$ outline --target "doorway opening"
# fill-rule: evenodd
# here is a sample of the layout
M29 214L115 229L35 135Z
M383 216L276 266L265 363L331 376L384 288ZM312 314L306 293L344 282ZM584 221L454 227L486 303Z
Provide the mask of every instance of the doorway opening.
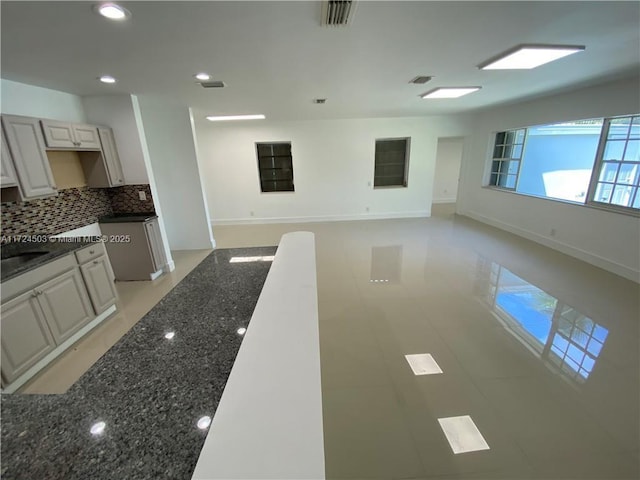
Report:
M455 213L461 164L463 149L463 137L442 137L438 139L436 158L436 162L433 187L432 192L432 215L451 215Z

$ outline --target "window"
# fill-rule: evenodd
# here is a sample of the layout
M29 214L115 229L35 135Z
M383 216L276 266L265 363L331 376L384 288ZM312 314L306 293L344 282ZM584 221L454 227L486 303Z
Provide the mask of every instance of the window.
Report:
M279 143L256 143L261 189L262 192L285 192L294 191L293 171L291 149L291 142L281 142Z
M597 205L628 212L640 211L640 115L615 118L584 120L510 130L496 133L488 185L523 194L583 204Z
M491 184L497 186L507 189L515 190L523 152L525 133L524 129L515 130L498 133L496 136L491 173Z
M629 116L615 119L607 119L604 124L603 137L596 176L593 181L595 188L592 200L597 203L640 209L640 116Z
M375 150L374 187L407 186L408 162L410 138L400 138L398 139L376 139Z

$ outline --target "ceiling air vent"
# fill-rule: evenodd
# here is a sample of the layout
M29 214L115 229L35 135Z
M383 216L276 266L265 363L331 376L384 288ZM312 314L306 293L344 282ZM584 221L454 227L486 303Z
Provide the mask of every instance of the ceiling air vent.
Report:
M418 76L414 78L408 83L417 84L424 84L431 80L432 77L428 76Z
M334 26L347 25L352 23L354 13L357 1L353 0L323 0L321 3L322 7L321 15L322 15L321 25Z
M205 88L221 88L225 87L225 83L222 81L203 81L205 82L201 82L202 87Z

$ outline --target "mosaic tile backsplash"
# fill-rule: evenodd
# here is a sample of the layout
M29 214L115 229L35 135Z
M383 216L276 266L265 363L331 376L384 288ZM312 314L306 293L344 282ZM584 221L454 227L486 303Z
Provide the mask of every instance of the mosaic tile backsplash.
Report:
M3 235L56 234L73 229L82 227L98 221L100 217L114 213L105 189L82 187L80 188L71 188L59 191L58 195L36 200L14 203L16 202L1 203L1 231Z
M128 185L106 189L83 187L66 189L59 191L58 195L36 200L21 202L7 202L1 204L1 220L0 229L2 235L57 234L97 222L100 217L120 213L154 212L155 209L149 184ZM147 199L143 201L139 199L138 191L144 191Z
M126 185L107 189L107 194L109 197L112 209L114 214L121 213L155 212L155 209L150 187L148 184L140 184L136 185ZM146 200L140 200L139 195L140 190L146 193Z

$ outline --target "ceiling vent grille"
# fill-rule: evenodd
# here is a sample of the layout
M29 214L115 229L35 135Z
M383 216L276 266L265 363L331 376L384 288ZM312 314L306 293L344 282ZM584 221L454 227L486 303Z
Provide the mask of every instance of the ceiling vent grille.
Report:
M352 22L357 2L354 0L323 0L321 4L322 6L322 13L321 11L322 19L321 24L328 26L343 26L351 24Z
M417 84L424 84L431 80L432 77L428 76L419 76L414 78L408 83Z
M205 88L221 88L225 87L225 83L222 81L203 81L205 82L201 82L202 87Z

